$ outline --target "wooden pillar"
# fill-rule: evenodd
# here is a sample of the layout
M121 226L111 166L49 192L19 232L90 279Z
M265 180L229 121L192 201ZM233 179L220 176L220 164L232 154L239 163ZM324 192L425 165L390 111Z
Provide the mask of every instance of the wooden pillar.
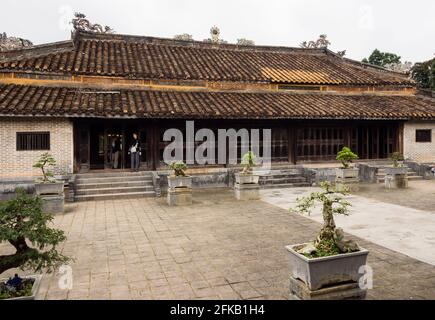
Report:
M296 158L296 129L293 124L289 126L287 131L288 137L288 162L294 164L296 164L297 159Z
M157 124L154 120L147 126L148 146L149 158L148 162L149 164L149 168L152 170L156 170L159 165L159 144L160 140L159 129Z
M347 126L344 129L344 145L350 148L352 147L351 131L351 127ZM354 150L353 150L354 152L356 151Z
M396 137L396 150L402 154L403 156L404 150L404 123L402 122L398 124L396 131L397 132Z

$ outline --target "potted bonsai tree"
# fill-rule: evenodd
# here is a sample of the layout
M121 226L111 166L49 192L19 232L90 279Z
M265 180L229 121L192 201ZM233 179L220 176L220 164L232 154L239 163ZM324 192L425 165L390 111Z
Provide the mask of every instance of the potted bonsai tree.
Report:
M187 175L186 174L187 166L184 162L180 161L175 161L170 163L169 167L173 170L173 174L168 176L168 186L170 189L181 188L191 188L192 182L192 177Z
M298 203L296 207L289 210L301 213L310 213L316 202L320 202L322 206L323 225L317 237L314 241L302 244L291 245L286 247L290 255L291 273L293 278L301 280L312 292L326 286L332 286L351 281L358 282L361 275L358 273L360 267L366 264L368 251L360 247L353 241L344 239L343 229L335 227L334 214L339 214L348 215L348 209L351 204L343 197L348 194L347 188L343 187L339 189L331 186L330 182L321 182L322 191L318 192L313 192L309 196L297 199Z
M242 172L238 173L235 174L235 179L237 184L258 184L259 179L259 175L257 175L253 174L253 169L256 165L256 158L255 154L251 151L248 151L247 153L243 155L241 163L243 165L243 169Z
M337 168L336 171L336 176L338 179L342 179L357 178L359 173L359 169L357 168L351 167L351 165L352 161L358 159L358 155L352 152L350 148L348 147L343 147L338 153L336 159L337 160L341 162L342 166L341 168Z
M23 270L27 269L37 273L41 271L51 272L61 265L66 263L72 259L62 254L55 248L66 239L63 231L48 227L53 217L53 216L42 211L42 200L37 196L30 196L25 193L24 189L16 189L17 194L16 198L11 199L0 206L0 242L7 242L16 249L15 253L6 255L0 255L0 274L12 268L19 268ZM17 273L15 276L8 279L0 279L0 299L34 299L38 289L41 276L37 275L24 276L20 277Z
M49 167L55 167L56 161L50 153L47 152L42 154L38 160L33 166L35 168L39 168L42 173L42 177L37 179L35 183L35 191L37 195L58 195L63 193L63 189L64 185L63 182L59 182L54 179L52 171L49 170Z
M387 167L386 166L385 171L387 175L402 175L407 173L408 169L406 166L403 166L403 155L399 152L393 152L390 158L392 162L393 166L391 167Z

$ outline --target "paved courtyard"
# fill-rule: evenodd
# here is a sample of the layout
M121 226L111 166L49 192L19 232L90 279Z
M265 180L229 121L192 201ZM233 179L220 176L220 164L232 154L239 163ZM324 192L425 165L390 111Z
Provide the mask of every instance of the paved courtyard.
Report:
M195 193L195 203L188 207L169 208L163 199L148 198L67 204L67 213L55 218L55 224L65 230L68 238L63 249L64 253L74 256L77 260L72 264L74 281L72 290L61 290L58 286L59 275L44 276L39 299L288 299L289 268L285 245L312 240L321 224L298 214L290 214L287 210L263 201L236 202L230 190L208 190ZM370 250L369 263L374 270L374 288L369 291L368 299L435 299L435 267L368 241L356 238L362 246ZM1 244L0 253L10 253L9 245Z

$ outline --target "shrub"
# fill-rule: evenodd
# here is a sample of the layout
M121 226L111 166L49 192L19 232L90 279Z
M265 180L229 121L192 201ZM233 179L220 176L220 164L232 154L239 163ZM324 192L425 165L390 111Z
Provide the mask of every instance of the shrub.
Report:
M45 183L54 182L54 180L50 178L54 177L53 176L53 174L49 169L48 171L47 167L54 167L56 163L56 161L50 153L46 152L45 151L40 157L37 162L32 166L35 168L40 168L42 172L43 177L42 178L42 182Z
M244 167L242 173L247 174L251 174L252 172L253 167L255 167L256 163L256 158L255 154L251 151L250 151L243 155L241 164L245 166Z
M352 152L350 148L346 147L343 147L341 151L338 152L336 159L340 161L344 169L349 168L349 167L353 160L354 160L358 159L358 155Z
M37 272L43 270L51 272L59 266L69 261L69 257L62 255L55 247L66 239L63 231L51 228L47 225L53 220L53 215L43 212L42 207L42 199L35 196L30 196L25 193L24 189L16 189L17 197L9 200L0 206L0 242L9 242L17 251L13 254L0 256L0 274L9 269L14 268L29 269ZM34 246L29 246L28 241Z
M404 160L403 155L399 152L393 152L390 157L393 163L393 167L395 167L396 168L402 166L399 163L399 161L403 161Z
M174 161L169 165L170 169L171 169L174 171L174 175L177 176L186 176L186 175L185 171L187 170L187 166L184 162L180 161Z

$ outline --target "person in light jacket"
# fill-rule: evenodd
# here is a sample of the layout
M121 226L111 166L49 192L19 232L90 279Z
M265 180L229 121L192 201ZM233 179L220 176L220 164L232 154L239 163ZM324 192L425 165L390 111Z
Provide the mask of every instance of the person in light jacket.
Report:
M138 139L138 135L135 133L133 133L133 139L130 146L129 151L129 152L131 156L131 170L134 171L138 171L139 169L139 164L141 152L140 151L140 143Z

